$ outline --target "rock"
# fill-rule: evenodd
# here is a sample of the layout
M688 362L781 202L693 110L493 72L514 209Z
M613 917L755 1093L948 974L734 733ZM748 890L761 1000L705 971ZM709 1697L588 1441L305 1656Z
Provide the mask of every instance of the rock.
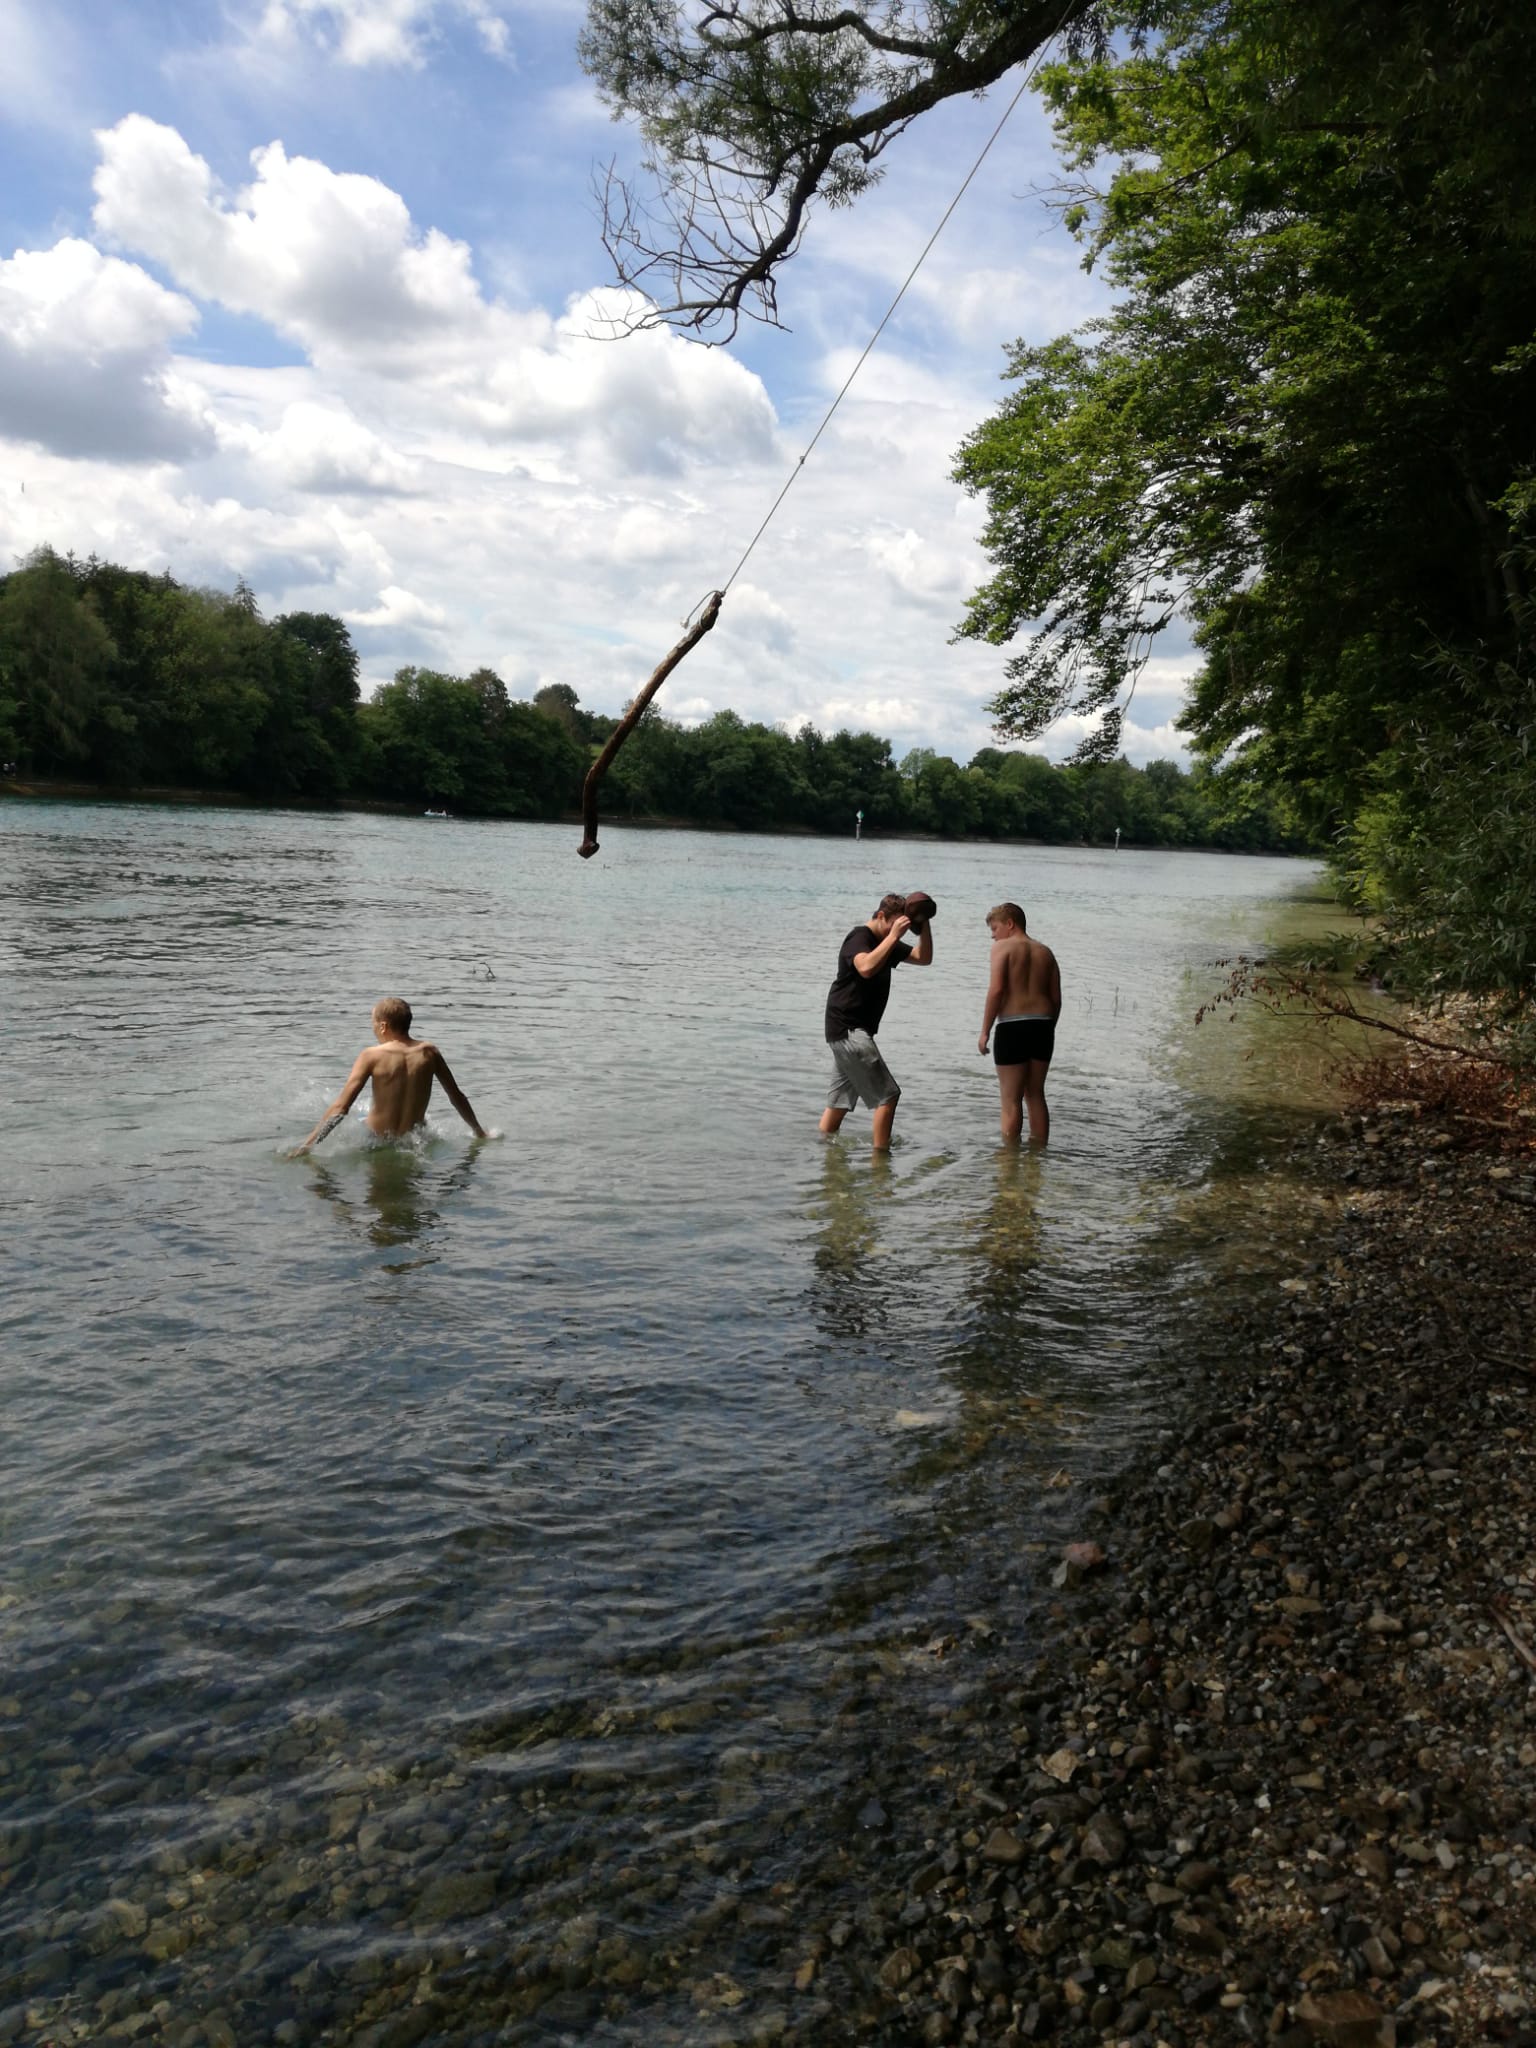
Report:
M1017 1865L1023 1861L1027 1853L1025 1845L1007 1828L999 1827L993 1830L982 1847L981 1854L985 1861L1004 1866Z
M1211 1922L1191 1913L1181 1912L1173 1916L1172 1927L1186 1946L1207 1954L1219 1954L1225 1945L1225 1937Z
M1221 1872L1218 1866L1209 1862L1193 1861L1184 1865L1177 1874L1175 1881L1179 1891L1187 1895L1199 1895L1215 1888L1221 1883Z
M1329 2048L1391 2048L1396 2038L1395 2023L1369 1995L1354 1989L1304 1995L1296 2008L1296 2017L1311 2041L1329 2044Z
M962 1969L952 1966L941 1971L936 1987L936 1994L941 2004L953 2011L963 2011L971 2002L971 1989L968 1977Z
M448 1920L473 1917L488 1911L495 1901L497 1885L495 1871L487 1869L473 1869L443 1874L428 1883L417 1902L413 1917L420 1923L431 1924Z
M173 1960L185 1953L191 1945L191 1932L182 1924L168 1919L153 1923L149 1928L143 1942L143 1952L151 1961L162 1962Z
M129 1939L141 1939L148 1926L148 1916L144 1907L136 1901L118 1896L112 1896L106 1902L104 1910L120 1933Z
M1062 1783L1068 1783L1080 1767L1082 1759L1074 1752L1062 1747L1043 1760L1040 1767L1044 1773Z
M1084 1857L1104 1868L1113 1868L1123 1860L1129 1845L1125 1831L1109 1813L1101 1809L1087 1824L1081 1840L1081 1852Z
M916 1950L910 1947L904 1947L896 1950L888 1957L878 1973L880 1984L889 1990L901 1990L922 1970L922 1959Z

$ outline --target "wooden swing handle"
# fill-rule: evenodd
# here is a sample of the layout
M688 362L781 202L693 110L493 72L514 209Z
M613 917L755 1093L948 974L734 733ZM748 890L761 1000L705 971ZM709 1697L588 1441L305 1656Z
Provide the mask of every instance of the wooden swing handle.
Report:
M584 836L578 852L583 859L589 858L598 851L598 793L600 784L615 756L673 669L715 625L725 594L718 590L711 593L698 620L657 667L646 684L635 697L587 773L583 786L582 812Z

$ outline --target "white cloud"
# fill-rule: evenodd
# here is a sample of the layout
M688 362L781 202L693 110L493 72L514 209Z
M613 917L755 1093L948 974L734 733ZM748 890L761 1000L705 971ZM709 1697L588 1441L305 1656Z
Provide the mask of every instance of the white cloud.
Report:
M445 625L447 616L442 607L424 600L408 590L391 584L378 594L378 601L371 609L350 611L344 614L348 624L358 627L391 630L404 628L437 630Z
M813 713L813 722L827 732L845 728L873 731L887 737L931 730L932 721L917 702L898 696L869 695L860 697L835 697L824 700Z
M260 38L280 46L300 37L311 38L351 67L422 67L428 46L445 18L469 22L487 54L503 58L510 53L510 31L502 14L483 0L267 0L256 31Z
M946 546L910 527L898 532L886 530L868 535L863 544L872 562L904 597L916 602L942 605L948 617L956 614L985 564L974 552Z
M558 320L486 300L475 280L468 246L433 229L418 232L401 197L380 181L288 155L279 141L252 152L253 179L231 198L219 193L209 166L175 130L133 114L99 136L95 221L100 232L162 265L189 293L274 324L327 372L410 381L416 415L484 441L519 440L534 450L583 441L589 457L621 473L676 474L692 459L753 461L774 451L774 413L760 380L729 355L691 346L669 331L625 332L642 301L612 288L577 293Z
M341 406L302 401L286 408L275 431L265 434L245 432L240 438L259 461L269 466L276 479L296 490L336 494L409 491L416 486L420 465L398 453Z
M1152 759L1171 759L1183 764L1188 760L1188 739L1169 722L1147 727L1127 715L1122 724L1119 751L1140 767ZM1059 759L1074 751L1081 741L1097 732L1101 723L1100 715L1065 714L1055 721L1042 741L1029 744Z
M796 638L795 624L783 605L764 590L747 581L738 581L731 590L729 598L733 628L775 655L788 657L794 650Z
M167 290L139 267L102 254L85 241L67 237L46 251L19 251L0 265L0 431L69 454L112 456L132 461L186 457L211 444L210 426L195 388L172 373L170 342L196 328L198 315L188 299Z
M255 178L228 203L216 190L210 168L174 130L136 114L97 134L101 157L94 181L98 232L159 263L195 296L265 320L320 355L328 344L398 356L424 336L480 329L486 311L473 278L468 247L434 230L418 236L401 197L374 177L333 171L310 158L289 158L279 141L251 152Z

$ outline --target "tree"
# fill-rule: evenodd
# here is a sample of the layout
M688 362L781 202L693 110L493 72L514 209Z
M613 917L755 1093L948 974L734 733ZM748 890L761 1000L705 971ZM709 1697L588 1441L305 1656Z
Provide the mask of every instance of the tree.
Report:
M981 820L982 806L976 782L967 776L950 757L939 755L931 748L912 749L901 762L901 773L910 786L911 820L917 829L957 837L975 829Z
M578 694L569 684L546 684L536 692L532 701L535 709L544 717L560 725L574 738L584 737L582 728Z
M897 828L906 819L906 793L888 741L871 733L854 733L844 727L828 739L810 724L800 728L793 743L801 778L808 792L806 821L824 831L841 833L853 830L857 813L863 812L865 826L874 830Z
M44 546L29 557L22 568L0 581L0 748L16 756L23 767L47 771L79 762L87 752L87 732L104 693L115 648L88 594L81 592L72 565Z
M1103 716L1094 754L1117 751L1120 714L1151 639L1183 611L1206 658L1184 721L1212 760L1247 750L1266 787L1285 786L1313 827L1335 831L1368 793L1406 725L1434 719L1445 693L1434 661L1448 647L1508 654L1523 600L1511 493L1536 462L1536 267L1509 254L1536 244L1536 175L1526 133L1536 70L1536 18L1503 0L1366 0L1346 10L1315 0L1191 0L1159 9L1157 43L1051 71L1044 82L1073 177L1108 168L1102 190L1083 182L1070 216L1121 294L1116 311L1082 335L1011 352L1014 393L962 450L959 479L987 497L994 575L972 601L964 632L1018 649L993 709L1004 732L1026 738L1066 710Z
M813 200L845 205L877 181L886 149L925 111L954 96L977 94L1035 56L1059 33L1076 49L1100 41L1105 16L1094 0L879 0L864 10L832 0L707 0L698 8L677 0L590 0L579 55L613 114L639 121L658 193L649 203L610 176L604 196L605 240L621 280L660 302L652 316L701 330L720 325L733 334L743 312L776 321L778 271L799 244Z

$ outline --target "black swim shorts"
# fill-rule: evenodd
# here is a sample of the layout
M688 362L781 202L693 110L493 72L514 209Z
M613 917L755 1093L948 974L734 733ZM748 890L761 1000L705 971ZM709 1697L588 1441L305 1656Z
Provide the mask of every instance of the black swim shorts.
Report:
M1033 1060L1049 1061L1053 1055L1055 1024L1052 1019L1040 1017L1001 1019L995 1026L993 1036L994 1063L999 1066L1021 1064Z

